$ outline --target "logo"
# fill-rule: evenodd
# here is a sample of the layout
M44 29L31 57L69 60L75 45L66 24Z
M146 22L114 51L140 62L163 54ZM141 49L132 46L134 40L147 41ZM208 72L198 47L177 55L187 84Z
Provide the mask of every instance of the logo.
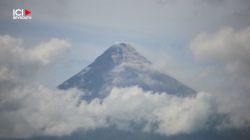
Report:
M13 20L21 19L20 20L32 19L31 15L31 11L27 9L13 9Z

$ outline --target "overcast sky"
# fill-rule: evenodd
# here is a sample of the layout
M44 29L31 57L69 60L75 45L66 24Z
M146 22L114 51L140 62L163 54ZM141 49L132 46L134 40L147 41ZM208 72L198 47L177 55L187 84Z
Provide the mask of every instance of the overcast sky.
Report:
M195 38L203 33L214 34L226 28L231 28L236 31L246 29L250 23L250 2L247 0L183 0L128 0L124 1L118 0L95 0L73 1L62 0L58 1L29 1L25 0L5 1L1 0L0 9L1 22L0 31L1 35L10 35L14 37L22 39L22 46L29 47L38 46L40 43L45 42L52 38L59 38L68 41L72 46L61 59L62 60L42 71L45 71L39 80L50 87L54 87L90 63L107 48L116 42L128 42L134 44L140 52L153 62L154 60L158 68L182 81L183 81L197 89L205 88L209 90L208 84L201 85L198 75L204 75L204 67L208 64L204 63L198 63L194 56L190 50L190 45ZM30 10L32 14L32 20L24 21L16 21L12 20L12 9L17 8L26 8ZM48 82L45 77L51 77ZM157 53L146 53L153 51Z
M78 0L45 0L41 1L29 0L0 0L0 104L0 136L20 136L24 137L32 135L62 135L69 134L79 128L89 129L107 126L106 118L110 118L115 120L130 121L137 117L141 120L151 123L155 119L162 122L155 131L162 134L168 135L186 132L188 133L203 128L209 116L215 112L229 114L227 123L218 125L218 127L227 127L242 128L250 126L250 114L249 110L250 90L250 0L244 0ZM199 91L198 95L192 98L185 99L166 95L146 93L137 87L121 89L113 89L110 95L101 104L99 101L88 103L83 100L79 103L80 95L78 91L62 91L56 90L57 86L89 64L107 48L116 42L127 42L133 45L143 55L153 62L155 68L174 77L189 86ZM12 20L12 9L25 8L31 11L32 20ZM131 106L125 107L128 101L123 99L131 99ZM179 122L179 126L171 127ZM215 101L218 106L214 109ZM151 129L151 125L144 129ZM139 103L138 107L133 105ZM141 112L133 109L143 110ZM145 106L145 102L150 106Z

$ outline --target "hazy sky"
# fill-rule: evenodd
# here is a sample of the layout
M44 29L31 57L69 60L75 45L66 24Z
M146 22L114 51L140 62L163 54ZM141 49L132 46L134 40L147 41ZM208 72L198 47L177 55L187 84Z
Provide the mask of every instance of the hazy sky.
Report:
M35 0L0 0L0 105L0 137L17 135L28 136L36 134L43 135L63 135L71 133L79 128L90 129L106 126L106 119L111 117L115 121L133 121L134 117L150 122L157 118L161 123L155 132L167 135L183 132L187 133L203 128L208 118L213 112L230 114L226 123L217 127L225 127L242 128L250 126L250 114L249 110L250 90L250 0L244 0L105 0L45 0L41 1ZM56 86L75 74L89 64L107 48L116 42L129 42L143 55L153 62L155 68L174 77L198 91L203 91L193 98L184 99L167 95L153 94L143 91L136 87L112 90L111 94L101 103L97 101L88 103L81 99L81 105L77 106L80 96L79 91L63 91L55 90ZM17 8L25 8L31 11L32 20L12 20L12 10ZM131 99L131 106L125 107L128 101L122 99ZM179 122L179 126L171 127ZM217 108L213 109L216 101ZM119 98L126 95L128 98ZM139 106L133 105L139 102ZM143 110L141 112L133 109ZM150 106L145 106L145 102ZM50 125L50 121L55 123Z
M5 1L1 0L0 9L1 22L0 31L2 35L10 35L23 40L23 46L31 47L36 46L43 42L47 42L50 38L58 38L66 40L73 46L61 59L62 60L44 70L44 76L39 79L45 84L54 87L77 72L92 61L106 49L115 42L128 42L134 44L140 52L152 61L161 69L180 80L186 82L195 88L205 88L199 85L199 80L194 81L194 77L205 64L197 63L190 50L190 44L196 37L202 33L214 33L228 27L238 30L248 27L250 23L250 2L247 0L184 0L128 0L124 1L118 0L95 0L73 1L62 0L36 1L25 0ZM32 20L24 21L16 21L12 20L12 8L28 8L32 13ZM145 52L152 52L153 49L156 53L152 54ZM47 80L43 77L51 77Z

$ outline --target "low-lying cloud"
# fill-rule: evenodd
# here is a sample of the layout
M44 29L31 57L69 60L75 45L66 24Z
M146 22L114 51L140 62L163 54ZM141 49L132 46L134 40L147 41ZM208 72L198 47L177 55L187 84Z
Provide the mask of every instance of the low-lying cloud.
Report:
M206 127L206 123L212 111L211 97L205 93L201 93L196 97L185 98L185 99L169 95L164 93L160 94L153 94L149 92L145 92L141 89L137 87L126 88L122 89L113 89L110 95L102 100L96 99L89 103L81 99L82 94L79 91L75 90L64 91L52 90L42 86L31 87L17 89L10 93L7 98L1 102L1 115L0 119L1 129L1 137L19 137L42 136L50 135L55 136L59 136L68 135L77 130L91 130L102 127L117 126L117 128L126 130L128 129L132 129L131 123L138 125L143 125L140 131L160 133L166 135L171 135L181 133L189 133Z

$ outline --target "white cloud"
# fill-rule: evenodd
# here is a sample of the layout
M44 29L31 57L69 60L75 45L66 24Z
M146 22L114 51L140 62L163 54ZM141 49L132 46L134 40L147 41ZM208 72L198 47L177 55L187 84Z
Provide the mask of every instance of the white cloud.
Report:
M170 135L182 133L190 133L195 131L206 127L206 123L209 117L213 111L211 97L206 93L199 93L196 97L184 98L169 95L165 93L158 93L154 94L151 92L145 92L141 89L137 87L132 87L128 88L118 89L113 89L108 97L104 99L103 104L107 109L108 116L111 122L118 122L126 122L127 126L131 121L139 123L146 122L146 126L144 127L144 131L151 131L159 133L166 135ZM158 124L158 127L154 128L154 124Z
M29 50L29 52L33 59L38 59L42 62L46 64L50 62L54 58L58 57L58 54L60 54L68 48L72 46L67 42L67 41L59 39L53 38L49 42L41 43L38 47L32 48L34 49Z
M227 70L230 71L235 72L233 71L241 72L239 71L245 72L249 70L250 68L250 63L249 65L250 57L250 45L249 47L250 42L249 37L250 39L250 27L245 28L239 31L235 31L234 29L228 27L228 28L223 29L218 32L214 34L207 34L205 33L200 35L192 42L191 47L195 57L201 60L214 61L221 64L222 65L224 65Z
M133 87L120 89L113 89L109 95L101 101L100 99L96 99L88 103L81 98L84 94L75 89L67 91L53 90L35 83L33 78L42 66L54 59L51 55L55 54L62 49L63 50L69 47L68 43L62 40L53 39L47 43L43 43L34 48L28 48L22 47L20 40L10 36L0 36L1 52L1 57L0 70L1 74L0 81L0 93L1 97L0 102L0 137L25 137L47 135L59 136L68 135L79 129L87 130L114 125L121 129L130 129L131 121L139 125L146 123L142 131L147 131L169 135L181 133L189 133L205 126L207 118L210 114L210 97L204 93L200 93L197 97L182 98L169 95L165 93L158 93L154 94L150 92L145 92L141 89L137 87ZM156 122L160 127L153 128ZM28 78L32 82L26 82Z
M79 129L87 130L114 125L121 129L132 129L131 122L141 125L143 121L146 125L142 131L161 133L165 135L171 135L181 133L189 133L200 129L206 127L206 122L212 110L211 108L210 97L205 93L201 93L196 97L191 97L186 99L168 95L164 93L160 94L153 94L149 92L145 92L141 89L137 87L126 88L122 89L113 89L110 95L105 98L102 102L98 99L93 100L92 102L88 103L81 99L82 93L76 90L62 91L48 89L42 86L33 86L31 87L24 87L15 89L7 94L9 94L1 103L1 114L0 119L1 129L0 133L1 137L25 137L46 135L59 136L68 135ZM152 127L156 122L160 127Z
M54 58L59 56L61 54L68 48L70 47L70 44L66 41L59 39L52 39L49 41L41 44L33 48L31 48L23 47L22 41L21 39L6 35L1 35L0 38L0 80L4 80L2 79L8 80L8 79L13 81L14 79L16 80L23 79L21 80L32 78L32 77L42 66L50 63L54 61Z
M1 35L0 39L0 43L1 47L7 46L11 47L9 46L19 46L22 42L22 40L17 38L14 38L8 35Z
M24 82L28 79L34 82L33 78L38 70L37 68L44 66L44 60L49 60L45 62L51 62L50 58L55 59L50 56L54 50L50 51L47 47L59 44L66 47L56 47L59 49L69 48L64 41L50 41L53 45L46 45L44 52L42 45L38 46L42 53L38 55L37 59L30 55L30 51L36 49L30 49L21 47L19 41L12 37L1 36L0 40L6 38L13 41L0 41L2 51L1 51L0 76L0 137L26 137L50 135L55 136L60 136L69 135L73 132L79 130L91 130L102 127L106 127L114 125L121 129L132 129L131 123L135 124L142 125L142 131L158 133L165 135L174 135L182 133L191 133L206 128L211 115L215 113L226 113L229 117L229 123L223 123L222 129L226 126L239 128L249 126L247 122L249 121L248 113L246 104L241 104L240 102L236 102L239 98L228 100L230 103L235 102L237 105L221 103L215 96L204 92L200 92L195 96L184 98L178 97L164 93L157 93L145 92L141 89L137 87L118 88L114 88L108 96L101 100L95 99L89 103L82 99L83 93L75 89L63 91L57 89L53 90L33 82ZM23 75L27 70L32 71L27 73ZM245 100L240 99L240 101L245 102Z
M229 27L226 27L217 32L212 34L204 33L199 35L195 38L191 44L191 49L193 54L195 58L201 62L206 63L206 66L204 72L203 81L206 80L214 84L212 84L211 88L215 89L217 93L219 92L221 93L214 96L217 96L216 100L221 104L218 107L220 113L230 114L227 121L224 122L221 127L237 127L237 128L250 126L250 113L249 109L250 105L249 103L250 95L250 77L249 73L250 69L250 39L250 27L243 28L239 30L234 29Z

